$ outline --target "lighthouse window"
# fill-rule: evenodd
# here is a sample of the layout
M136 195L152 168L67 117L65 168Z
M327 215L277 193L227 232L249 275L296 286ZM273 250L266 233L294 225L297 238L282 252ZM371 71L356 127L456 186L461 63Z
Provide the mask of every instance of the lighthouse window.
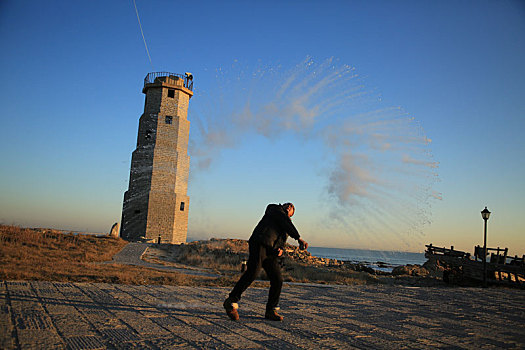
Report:
M173 89L168 89L168 97L170 98L174 98L175 96L175 90Z
M171 116L166 116L165 119L165 123L168 124L172 124L173 117Z
M180 211L184 211L185 206L185 202L181 202L180 207Z

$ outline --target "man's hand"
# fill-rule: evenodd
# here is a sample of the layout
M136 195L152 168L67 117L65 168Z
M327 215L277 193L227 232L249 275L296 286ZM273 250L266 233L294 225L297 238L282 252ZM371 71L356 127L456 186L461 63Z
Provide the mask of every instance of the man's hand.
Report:
M299 249L302 250L306 250L308 247L308 243L305 241L301 239L298 240L299 244Z

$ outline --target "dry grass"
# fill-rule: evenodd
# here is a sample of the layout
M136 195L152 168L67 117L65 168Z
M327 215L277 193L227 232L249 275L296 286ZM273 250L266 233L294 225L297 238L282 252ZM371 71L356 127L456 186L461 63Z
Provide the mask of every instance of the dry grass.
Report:
M234 239L213 239L206 241L197 241L178 246L173 250L176 254L172 252L166 252L166 256L176 262L202 268L210 268L227 276L233 276L233 284L238 279L242 260L248 260L248 242L244 240ZM283 277L285 281L292 282L353 285L356 284L371 284L378 283L378 278L365 272L359 272L343 266L337 266L331 267L305 263L297 260L293 257L297 254L288 254L283 260ZM288 245L286 250L291 250L295 252L298 248ZM261 274L261 278L267 280L264 270Z
M56 230L29 229L12 226L0 225L0 280L34 280L76 282L99 282L133 284L208 285L213 283L213 279L188 276L180 273L159 271L142 267L112 264L102 264L102 262L111 260L112 256L122 249L128 243L121 239L86 235L65 234Z
M360 272L340 267L327 267L311 266L301 263L285 260L285 265L283 275L285 281L307 283L332 284L348 285L363 284L375 284L379 282L379 279L375 276L365 272Z
M67 233L49 229L32 229L13 226L0 225L0 280L36 280L70 282L98 282L149 285L154 284L204 286L219 286L232 287L240 276L241 261L248 259L248 243L244 240L227 239L192 242L178 246L162 245L166 251L166 261L170 261L214 270L222 276L216 278L196 276L135 266L102 263L108 261L128 243L124 239ZM345 284L360 284L377 283L377 278L369 274L339 267L318 266L298 261L289 256L284 259L283 277L285 281L310 283ZM268 286L268 282L254 282L255 286ZM260 278L267 279L263 271Z
M212 239L207 241L196 241L176 247L176 253L174 256L174 260L182 264L211 269L217 272L229 275L234 274L238 274L242 261L248 259L248 244L246 240L232 239Z

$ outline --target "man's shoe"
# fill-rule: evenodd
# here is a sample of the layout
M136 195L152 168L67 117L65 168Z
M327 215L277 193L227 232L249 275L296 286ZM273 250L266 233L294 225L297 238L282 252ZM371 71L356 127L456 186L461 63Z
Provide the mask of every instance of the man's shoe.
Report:
M224 303L223 305L225 309L227 314L230 318L231 320L235 321L239 320L239 315L237 310L238 308L238 304L231 301L230 298L227 298Z
M265 318L272 321L282 321L283 319L283 317L277 313L278 308L277 309L273 309L267 310L266 309Z

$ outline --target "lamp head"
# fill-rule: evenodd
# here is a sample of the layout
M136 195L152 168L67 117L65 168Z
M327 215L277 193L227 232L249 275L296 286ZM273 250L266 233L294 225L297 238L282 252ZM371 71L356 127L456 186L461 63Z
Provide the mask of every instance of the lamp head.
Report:
M491 213L487 208L486 206L485 209L482 211L481 212L482 217L484 220L488 220Z

